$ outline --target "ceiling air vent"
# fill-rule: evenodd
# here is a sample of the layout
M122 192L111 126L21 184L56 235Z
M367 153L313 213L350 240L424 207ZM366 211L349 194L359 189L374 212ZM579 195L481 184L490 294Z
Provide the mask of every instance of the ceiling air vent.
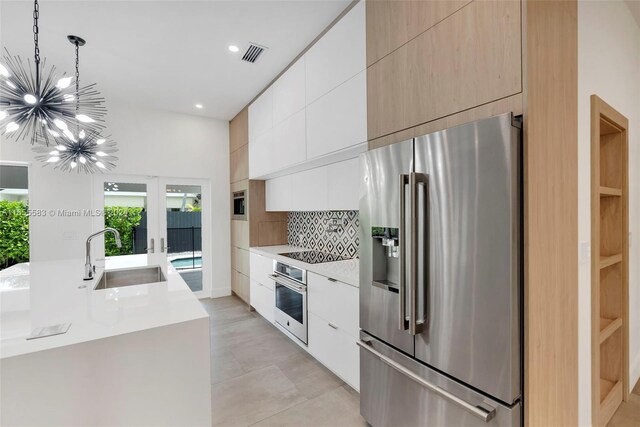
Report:
M256 63L263 53L267 48L263 46L258 45L254 43L250 43L246 50L241 59L244 61L251 63Z

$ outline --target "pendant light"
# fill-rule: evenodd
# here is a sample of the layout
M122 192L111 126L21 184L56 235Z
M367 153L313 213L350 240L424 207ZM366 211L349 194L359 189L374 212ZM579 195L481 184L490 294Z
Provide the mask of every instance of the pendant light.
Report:
M38 143L48 145L56 132L63 131L72 123L79 120L87 123L92 130L99 132L103 126L101 122L106 112L103 99L92 84L73 93L72 83L74 78L63 74L59 79L54 65L46 71L46 60L41 61L39 45L39 0L35 0L33 14L34 66L27 60L26 67L20 56L12 56L6 48L3 59L4 64L0 63L0 134L16 140L30 139L31 144ZM81 109L85 113L80 117L76 117L74 105L78 94L82 95Z
M88 174L115 167L115 162L117 158L113 155L117 150L115 142L106 137L101 136L100 131L90 125L94 122L86 120L85 110L81 109L83 93L80 87L79 60L79 47L86 44L85 40L77 36L69 35L68 39L75 47L76 62L75 87L76 91L75 96L75 119L72 130L66 123L55 123L61 132L56 131L50 132L51 137L55 144L53 151L47 147L35 147L34 151L41 154L35 158L47 164L53 164L55 169L71 172L75 170L79 173L83 172Z

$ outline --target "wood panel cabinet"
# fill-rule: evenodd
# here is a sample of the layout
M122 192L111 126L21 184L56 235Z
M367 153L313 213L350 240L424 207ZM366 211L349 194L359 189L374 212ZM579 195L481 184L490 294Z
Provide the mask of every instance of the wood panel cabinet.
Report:
M375 62L411 40L435 25L470 2L472 0L414 0L410 1L384 0L367 1L366 10L366 23L367 41L366 45L367 57L367 67Z
M306 128L307 158L311 159L367 141L366 70L361 72L317 100L307 107L307 124Z
M369 67L367 76L368 136L370 140L522 92L521 57L521 25L520 2L510 1L474 1Z
M230 179L232 183L247 179L249 175L249 160L248 145L245 144L236 150L230 153Z
M248 143L248 109L245 108L232 120L229 123L229 131L230 149L229 147L231 153L237 150Z
M306 90L307 104L311 103L348 80L366 68L365 2L361 1L357 4L319 40L309 50L305 55L306 65Z

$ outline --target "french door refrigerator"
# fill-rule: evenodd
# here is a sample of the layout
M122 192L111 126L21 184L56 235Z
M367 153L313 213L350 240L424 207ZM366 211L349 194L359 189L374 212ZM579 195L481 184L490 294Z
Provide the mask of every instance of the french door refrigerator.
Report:
M521 128L511 114L505 114L370 151L361 156L362 180L360 207L360 324L361 414L372 426L522 426L522 303Z

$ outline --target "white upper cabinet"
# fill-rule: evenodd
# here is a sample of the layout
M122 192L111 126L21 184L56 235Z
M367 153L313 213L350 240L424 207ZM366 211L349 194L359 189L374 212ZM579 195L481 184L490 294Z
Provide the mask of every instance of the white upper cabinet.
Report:
M266 179L306 169L316 168L349 158L358 147L367 141L365 19L364 0L357 4L262 94L249 107L249 178L254 179Z
M252 141L250 140L248 149L249 153L249 179L255 179L272 172L274 169L274 140L273 129L268 129L261 134Z
M266 180L266 211L316 211L339 210L358 210L359 200L359 186L360 174L358 157L348 160L272 179Z
M355 158L349 160L332 164L327 166L328 186L328 210L359 210L359 197L360 169L359 158Z
M275 126L273 140L273 166L274 170L280 170L292 165L306 161L306 119L305 110L302 109Z
M249 106L248 115L248 126L249 142L251 143L267 131L273 129L273 87L270 87Z
M349 80L314 102L307 107L307 158L313 158L346 148L367 141L367 114L366 91L366 71L362 71Z
M303 109L306 107L305 96L305 59L303 56L285 72L273 85L273 123L276 125Z
M306 88L307 105L357 74L366 69L366 59L365 8L364 1L360 1L305 54L306 66Z

